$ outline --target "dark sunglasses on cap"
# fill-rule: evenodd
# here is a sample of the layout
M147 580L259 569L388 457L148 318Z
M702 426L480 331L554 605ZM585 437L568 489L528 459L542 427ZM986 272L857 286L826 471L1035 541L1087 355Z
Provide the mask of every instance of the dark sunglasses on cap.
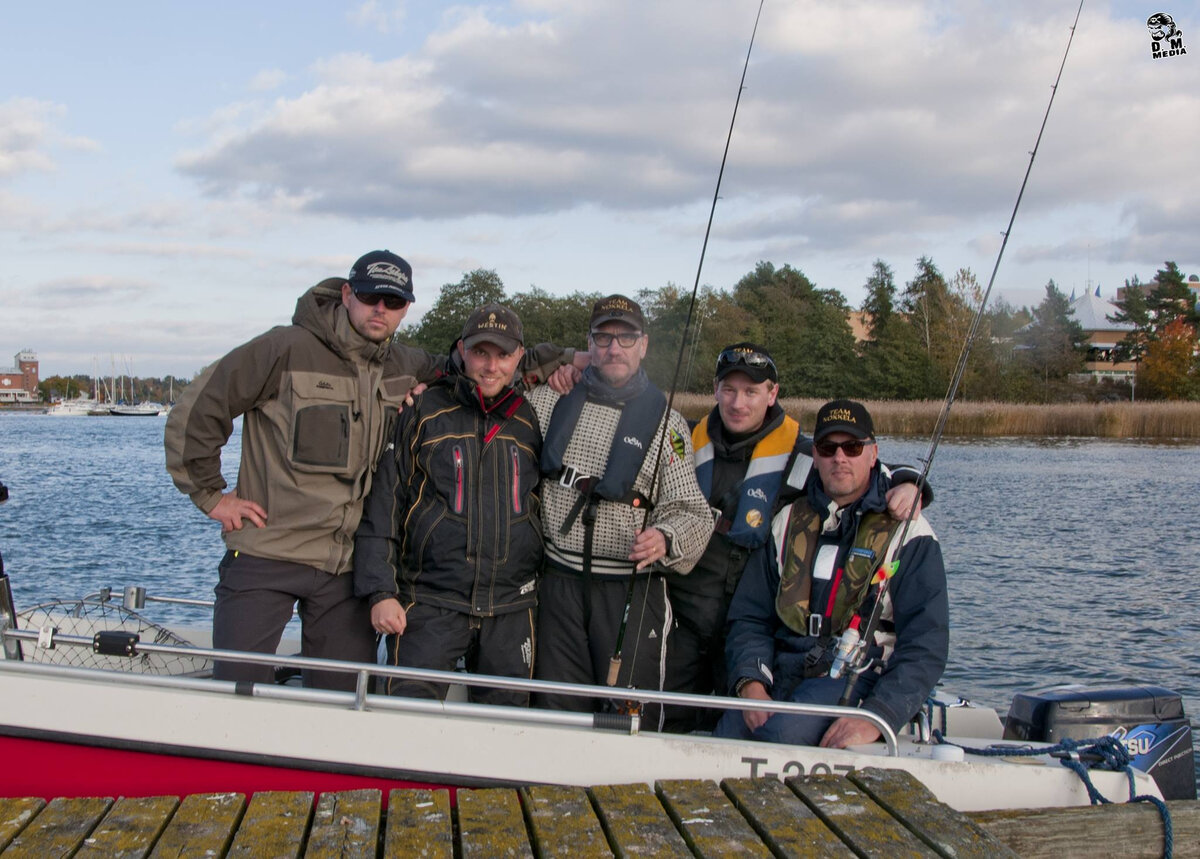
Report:
M835 456L840 448L848 458L855 458L861 455L865 447L873 442L857 439L852 439L841 442L823 441L814 443L813 447L816 453L826 458L831 458Z
M354 295L357 300L365 305L373 307L382 302L386 309L394 311L401 309L407 306L409 302L404 298L396 296L377 293L361 293L355 292Z
M735 349L728 349L720 353L717 363L717 372L719 373L728 367L740 364L750 367L762 369L769 367L777 376L777 369L772 359L768 356L760 352Z

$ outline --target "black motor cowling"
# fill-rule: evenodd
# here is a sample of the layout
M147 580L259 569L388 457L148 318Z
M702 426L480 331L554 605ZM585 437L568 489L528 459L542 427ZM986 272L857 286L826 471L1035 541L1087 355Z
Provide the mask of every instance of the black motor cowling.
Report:
M1060 685L1015 694L1005 723L1004 738L1055 743L1063 739L1092 739L1106 735L1113 735L1127 747L1133 767L1152 775L1165 799L1193 799L1197 798L1196 777L1191 725L1184 712L1181 696L1165 688L1143 685L1109 686Z

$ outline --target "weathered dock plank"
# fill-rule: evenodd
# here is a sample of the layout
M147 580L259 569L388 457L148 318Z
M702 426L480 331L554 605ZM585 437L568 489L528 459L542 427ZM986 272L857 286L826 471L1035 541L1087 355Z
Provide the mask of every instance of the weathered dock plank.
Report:
M748 856L755 857L770 857L771 853L763 844L747 821L715 782L695 780L665 780L656 783L656 791L671 818L679 828L687 844L698 857Z
M853 853L790 789L777 779L759 778L725 779L721 784L724 790L764 843L776 856L799 857L853 857Z
M141 859L148 856L179 804L178 798L168 796L138 798L119 798L75 855L73 859Z
M305 859L373 859L377 854L379 830L382 807L382 791L377 788L324 793L319 796L304 854Z
M647 784L630 784L592 787L589 791L595 806L600 822L608 837L610 847L618 859L629 857L659 857L663 859L682 859L693 855L653 790Z
M1018 859L1015 853L961 813L938 801L931 791L909 772L895 769L867 768L849 773L848 778L875 802L946 859Z
M1164 855L1164 827L1159 812L1152 804L1142 802L1085 807L969 812L965 815L1018 854L1029 859L1094 859L1099 855L1121 856L1130 859L1155 859ZM1171 814L1173 833L1173 856L1177 859L1198 859L1200 855L1200 800L1175 800L1166 803Z
M389 791L388 810L385 828L384 859L452 859L454 852L454 838L453 817L448 790L397 789Z
M509 789L490 788L477 790L461 790L457 792L459 835L462 857L532 857L527 828L517 793Z
M195 856L223 856L231 843L237 826L245 810L245 795L238 793L217 793L213 794L193 794L185 797L161 834L150 855L151 859L173 859Z
M47 804L43 798L0 798L0 851L4 850L18 833L24 829L28 824Z
M312 813L314 797L313 792L269 791L254 794L241 821L227 855L231 859L246 857L250 859L297 859L303 846Z
M937 857L936 853L874 802L853 784L840 776L826 775L807 775L787 779L786 783L825 823L843 841L860 855L887 857L893 859L904 857Z
M56 798L50 801L13 839L3 853L4 859L56 859L73 855L113 804L112 798Z
M532 847L536 857L598 857L609 859L614 856L585 788L560 786L531 786L520 789L520 794L528 820Z

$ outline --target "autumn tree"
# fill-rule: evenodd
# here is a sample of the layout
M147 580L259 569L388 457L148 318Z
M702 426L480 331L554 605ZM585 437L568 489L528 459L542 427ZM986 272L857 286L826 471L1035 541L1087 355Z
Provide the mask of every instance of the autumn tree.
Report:
M1146 396L1171 400L1195 399L1198 392L1198 376L1200 372L1195 354L1196 336L1195 329L1181 318L1175 318L1166 324L1148 347L1138 375Z

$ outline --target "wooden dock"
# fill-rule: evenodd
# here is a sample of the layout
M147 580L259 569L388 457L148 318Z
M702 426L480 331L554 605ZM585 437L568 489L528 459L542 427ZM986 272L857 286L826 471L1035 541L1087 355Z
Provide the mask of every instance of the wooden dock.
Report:
M789 857L793 856L942 857L949 859L1016 856L1093 857L1097 855L1162 856L1164 829L1152 805L961 814L940 803L905 771L867 769L846 776L806 776L787 780L665 781L657 783L586 788L533 786L517 789L458 790L454 807L446 790L394 790L385 799L379 789L329 793L261 792L247 799L243 794L198 794L185 797L36 799L0 798L0 858L5 859L132 857L468 857ZM1195 801L1173 802L1175 857L1200 856L1200 812Z

